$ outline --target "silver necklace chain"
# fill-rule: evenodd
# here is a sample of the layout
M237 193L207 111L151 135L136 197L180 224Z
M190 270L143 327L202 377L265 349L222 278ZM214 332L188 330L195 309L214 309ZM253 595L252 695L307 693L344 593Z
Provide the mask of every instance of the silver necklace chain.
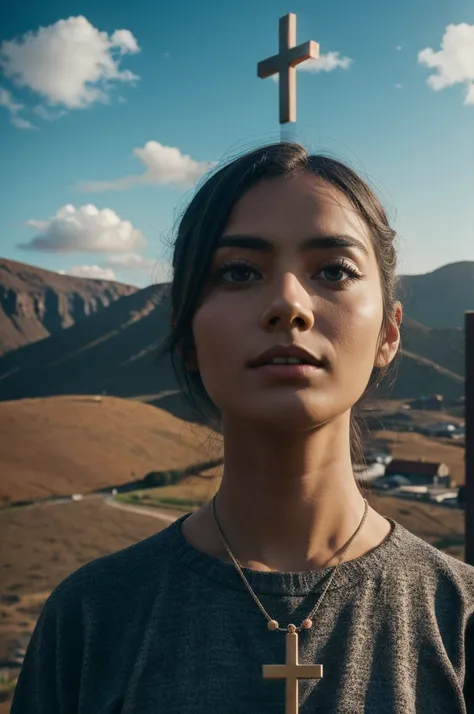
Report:
M212 508L213 516L221 540L228 554L232 560L240 576L255 602L267 620L268 624L273 624L269 629L287 633L288 632L300 632L304 629L309 629L312 625L312 618L316 614L338 568L364 524L368 513L368 502L364 497L365 509L360 525L350 539L331 575L316 605L308 616L303 620L302 624L298 627L291 625L285 628L279 626L277 621L273 620L260 601L246 578L238 561L234 556L218 521L215 507L217 493L212 500ZM310 623L305 625L304 623Z

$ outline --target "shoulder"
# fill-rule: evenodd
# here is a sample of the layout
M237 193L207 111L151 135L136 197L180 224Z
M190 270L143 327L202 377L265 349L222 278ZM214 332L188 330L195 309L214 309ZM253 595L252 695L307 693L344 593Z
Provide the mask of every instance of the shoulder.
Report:
M437 593L449 591L456 595L474 612L474 566L469 564L442 551L397 523L398 535L397 541L398 549L398 557L394 573L401 580L414 585L426 591L430 589Z
M174 545L177 529L176 521L160 532L129 547L90 562L67 576L53 591L44 605L26 652L15 694L12 711L36 713L54 711L69 712L78 711L81 694L85 662L94 663L92 678L111 667L115 675L127 660L126 652L137 653L157 593L166 591L173 563L177 562Z

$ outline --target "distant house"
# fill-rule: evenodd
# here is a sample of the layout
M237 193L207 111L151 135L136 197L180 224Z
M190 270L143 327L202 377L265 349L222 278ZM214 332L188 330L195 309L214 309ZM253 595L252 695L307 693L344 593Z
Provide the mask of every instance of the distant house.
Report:
M405 476L409 478L413 485L435 485L451 487L452 483L449 468L446 464L438 462L431 462L424 460L408 460L394 459L386 466L385 475L394 475L396 474Z

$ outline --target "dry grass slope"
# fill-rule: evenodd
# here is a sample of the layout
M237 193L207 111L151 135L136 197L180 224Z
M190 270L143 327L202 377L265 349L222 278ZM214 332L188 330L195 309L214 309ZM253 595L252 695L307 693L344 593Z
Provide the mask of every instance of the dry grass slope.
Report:
M51 495L83 493L141 478L150 471L183 468L191 463L211 460L221 455L221 447L218 441L210 440L208 429L176 418L164 410L135 401L109 397L96 397L79 395L15 401L0 403L0 472L2 476L0 487L0 500L38 499Z

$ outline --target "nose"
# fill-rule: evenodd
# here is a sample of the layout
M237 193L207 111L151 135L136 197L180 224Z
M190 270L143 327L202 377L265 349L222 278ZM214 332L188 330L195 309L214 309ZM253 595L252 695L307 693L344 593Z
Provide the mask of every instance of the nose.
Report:
M270 301L263 312L261 320L264 329L271 329L290 330L296 327L303 331L310 330L314 324L314 318L311 297L293 273L286 273L283 277L280 285L272 294Z

